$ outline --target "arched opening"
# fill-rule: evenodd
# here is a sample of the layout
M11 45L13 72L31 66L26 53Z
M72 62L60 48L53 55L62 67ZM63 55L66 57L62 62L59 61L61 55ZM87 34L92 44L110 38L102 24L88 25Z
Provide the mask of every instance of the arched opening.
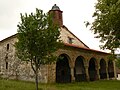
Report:
M100 79L106 79L107 78L106 67L106 63L104 59L101 59L100 62L100 71L99 69L100 75Z
M59 56L57 61L56 64L56 82L59 83L64 83L71 82L71 74L69 64L69 57L65 54L63 54Z
M113 62L110 60L109 59L108 66L108 70L109 78L113 78L114 76L114 71Z
M78 56L75 62L75 67L74 72L75 76L74 74L75 77L75 81L77 82L84 81L86 80L86 76L85 72L84 63L83 62L84 58L79 56L79 58Z
M97 78L97 74L95 62L96 59L95 58L91 58L89 62L89 66L88 71L89 69L89 75L90 81L95 81Z

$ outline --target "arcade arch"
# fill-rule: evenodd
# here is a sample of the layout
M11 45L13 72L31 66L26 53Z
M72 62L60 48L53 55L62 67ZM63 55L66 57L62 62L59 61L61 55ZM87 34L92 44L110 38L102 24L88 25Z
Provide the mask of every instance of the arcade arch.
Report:
M96 59L95 58L91 58L89 62L89 69L88 67L89 77L90 81L95 81L97 79L97 75L96 64Z
M100 79L106 79L107 78L106 65L106 61L103 59L101 59L100 62L100 70L99 71L100 75Z
M64 83L71 82L71 72L69 64L69 60L70 60L69 56L66 54L61 54L58 58L56 64L56 82L59 83Z
M74 71L75 81L78 82L82 81L86 81L86 77L84 64L84 60L85 60L82 56L78 56L75 61L75 66Z
M113 63L110 59L108 62L108 72L109 78L113 78L114 76L114 68Z

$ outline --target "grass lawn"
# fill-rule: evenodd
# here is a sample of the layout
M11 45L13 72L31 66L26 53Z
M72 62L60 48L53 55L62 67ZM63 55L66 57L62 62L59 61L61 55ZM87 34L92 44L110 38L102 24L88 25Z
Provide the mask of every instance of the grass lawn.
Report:
M114 80L101 80L101 81L85 82L74 83L62 84L39 84L39 90L120 90L120 81ZM35 84L32 82L17 81L13 80L8 80L0 79L0 90L35 90Z

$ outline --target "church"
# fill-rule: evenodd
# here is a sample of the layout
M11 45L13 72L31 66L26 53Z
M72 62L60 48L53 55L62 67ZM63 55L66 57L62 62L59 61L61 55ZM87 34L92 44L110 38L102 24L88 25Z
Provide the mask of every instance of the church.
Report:
M58 58L58 59L55 63L41 66L39 72L39 81L43 83L56 83L54 82L61 83L65 83L87 81L92 81L104 79L108 80L111 79L116 79L115 61L109 59L110 54L96 50L91 49L86 45L78 38L71 32L69 30L64 24L63 26L63 21L62 14L63 16L63 11L61 11L59 7L55 4L49 12L49 13L53 13L54 15L53 19L55 23L59 24L60 28L60 37L64 44L64 48L65 49L61 48L55 52L55 53ZM2 78L13 79L29 81L34 81L34 74L31 68L30 62L26 61L19 61L15 53L15 49L14 45L17 40L16 34L15 34L0 41L0 77ZM63 57L63 60L59 60L59 57Z

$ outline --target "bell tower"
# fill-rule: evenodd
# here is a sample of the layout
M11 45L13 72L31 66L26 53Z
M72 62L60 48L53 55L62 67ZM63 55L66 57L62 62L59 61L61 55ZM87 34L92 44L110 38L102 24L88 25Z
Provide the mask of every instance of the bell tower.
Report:
M52 18L53 16L53 21L54 23L59 25L60 27L63 26L63 25L62 12L59 7L58 7L55 3L53 7L52 5L52 9L48 12L53 15Z

